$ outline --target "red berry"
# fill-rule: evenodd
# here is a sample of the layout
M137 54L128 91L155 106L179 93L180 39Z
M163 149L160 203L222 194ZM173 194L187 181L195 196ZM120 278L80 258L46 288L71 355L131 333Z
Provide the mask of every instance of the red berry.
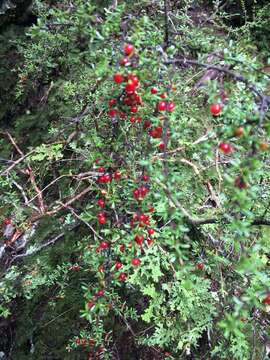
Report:
M198 263L197 265L197 269L202 271L203 269L204 271L204 264L202 263Z
M270 305L270 293L263 299L262 303L263 301L263 304L268 305Z
M142 214L139 216L139 220L142 222L144 222L147 218L148 217L144 214Z
M109 248L109 243L105 241L102 241L100 244L100 246L101 250L105 250Z
M120 282L121 281L124 282L126 280L127 276L125 273L120 273L118 278Z
M149 120L145 120L143 126L143 127L145 130L149 128L150 126L151 128L151 122Z
M76 339L76 345L80 345L81 344L81 340L80 339Z
M143 186L140 188L140 190L141 196L144 197L149 191L147 187Z
M213 116L215 116L219 115L222 109L222 106L220 104L216 103L217 104L212 104L210 107L210 111Z
M111 107L115 105L117 101L115 100L117 99L113 99L109 100L109 107Z
M124 52L127 56L131 55L134 51L134 46L131 44L126 44L124 47Z
M138 77L136 75L130 74L128 75L128 79L132 81L135 85L136 87L138 85L139 81Z
M159 149L162 151L166 150L165 149L165 144L164 143L160 143L159 145Z
M247 185L244 180L242 176L238 176L235 180L235 183L234 183L236 187L240 188L238 189L243 189L247 188Z
M131 112L133 113L137 113L138 111L138 107L134 106L133 105L130 109Z
M98 269L98 270L100 273L104 273L104 266L102 265L100 265Z
M130 122L133 123L137 122L136 121L136 117L135 116L131 116L130 118Z
M97 293L98 298L99 297L103 297L105 293L105 291L103 290L99 290Z
M96 304L92 301L91 301L87 303L87 307L90 311L94 306Z
M96 248L96 253L100 253L101 249L100 245L99 247Z
M119 270L123 267L123 264L120 262L116 262L115 267L118 271Z
M155 232L155 230L151 228L150 227L147 231L150 236L154 234Z
M162 101L158 103L157 106L157 110L162 111L166 110L166 102Z
M6 218L5 220L4 218L4 225L11 225L12 223L11 219Z
M154 138L161 138L162 136L162 127L158 126L159 127L156 127L149 132L149 135Z
M158 89L156 87L152 87L154 88L151 88L151 93L153 94L157 94L158 93Z
M115 83L122 83L124 80L124 78L122 74L117 73L117 75L116 73L113 77Z
M124 253L126 248L124 244L122 244L119 249L120 249L121 252Z
M147 238L147 243L150 247L154 242L153 239L149 238Z
M143 175L142 178L142 180L147 182L148 180L149 182L149 176L145 175Z
M99 173L105 173L105 171L106 171L104 167L100 167L98 170Z
M144 236L142 235L136 235L135 237L135 241L139 246L143 246L142 245L144 241Z
M121 172L120 171L116 171L113 175L113 178L116 180L120 180L122 175L121 176Z
M167 104L167 109L169 112L173 112L173 111L175 108L175 104L172 102L171 102Z
M99 224L104 225L106 222L106 218L104 217L99 217L98 220Z
M105 203L104 199L98 199L97 204L99 207L104 208L105 207Z
M232 152L232 146L230 144L226 143L221 143L219 146L219 148L223 153L228 154Z
M126 84L125 89L125 90L128 94L132 94L135 90L136 86L134 82L130 81Z
M162 93L160 96L160 98L164 99L167 98L167 94L166 93Z
M134 258L134 260L133 258L131 262L133 266L139 266L141 262L140 259L136 258Z
M129 65L130 63L129 59L125 57L126 58L121 59L120 61L120 65L126 66L124 65Z
M133 195L135 199L138 199L140 197L140 193L139 189L135 189L133 192Z
M107 183L111 181L111 177L110 174L107 174L103 175L103 181L101 182Z
M110 109L108 113L109 117L113 117L111 118L116 117L117 113L118 115L118 110L116 109L111 109L111 111Z

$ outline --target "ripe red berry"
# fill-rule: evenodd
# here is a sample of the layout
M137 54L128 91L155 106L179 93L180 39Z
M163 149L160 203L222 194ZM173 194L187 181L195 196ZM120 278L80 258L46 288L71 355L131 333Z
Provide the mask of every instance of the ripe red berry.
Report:
M167 109L169 112L173 112L173 111L175 108L175 104L172 102L171 102L167 104Z
M232 152L232 146L230 144L226 143L221 143L219 146L219 148L223 153L228 154Z
M124 58L120 60L120 65L121 65L125 66L130 64L130 62L128 58L124 57Z
M117 101L115 100L117 99L113 99L109 100L109 101L108 105L109 103L109 107L111 107L115 105Z
M113 178L116 180L120 180L122 176L120 171L116 171L113 175Z
M157 110L161 111L165 111L166 109L166 105L167 107L166 102L162 101L160 102L158 102L157 106Z
M104 217L99 217L98 220L99 224L104 225L106 222L106 218Z
M90 310L94 307L95 303L92 301L91 301L87 303L87 307L89 311Z
M122 244L119 249L120 249L121 252L124 253L126 248L124 244Z
M4 219L4 223L3 221L4 225L11 225L12 223L11 219L8 218Z
M149 181L149 176L145 175L143 175L142 178L142 180L146 182Z
M145 120L143 126L143 127L145 130L149 128L150 126L151 128L151 122L149 120Z
M153 94L157 94L158 93L158 89L156 87L152 87L154 88L151 88L151 93Z
M139 217L139 219L142 223L143 222L147 220L147 218L150 218L148 216L142 213Z
M210 111L213 116L216 116L220 114L222 109L222 108L221 104L215 103L217 104L212 104L210 107Z
M116 262L115 267L118 271L119 270L123 267L123 264L120 262Z
M108 113L109 117L111 117L112 118L117 116L118 112L118 110L116 109L111 109L111 111L110 109Z
M159 145L159 149L162 151L166 150L165 149L165 144L164 143L160 143Z
M140 193L139 189L135 189L134 191L133 189L133 195L135 199L138 199L140 197Z
M115 83L122 83L124 80L124 78L122 74L117 73L117 75L116 73L113 77Z
M120 273L118 278L120 282L121 281L124 282L126 280L127 276L125 273Z
M161 138L162 136L162 132L163 130L161 126L156 126L156 127L152 129L149 133L150 136L154 138Z
M131 112L133 113L137 113L138 111L138 107L134 106L133 105L130 109Z
M149 238L147 238L147 243L150 247L154 242L153 239Z
M155 230L151 228L150 227L147 231L150 236L154 234L155 232Z
M262 303L263 301L263 304L268 305L270 305L270 293L263 299Z
M133 123L137 122L136 121L136 117L135 116L131 116L130 118L130 122Z
M125 89L125 90L128 94L132 94L135 90L136 86L134 82L130 81L126 84Z
M101 264L98 268L98 270L100 273L104 273L104 266L102 265Z
M129 74L128 77L128 79L132 81L135 85L136 87L138 85L139 81L139 80L137 76L133 74Z
M105 293L105 291L103 290L99 290L96 295L99 297L103 297Z
M136 258L134 258L134 260L133 258L131 262L133 266L139 266L141 262L140 259Z
M79 339L80 338L76 339L76 345L80 345L81 344L81 340Z
M135 241L139 246L143 246L142 245L144 241L144 236L142 235L136 235L135 237Z
M105 207L105 203L104 199L98 199L97 204L99 207L104 208Z
M101 173L105 173L105 171L106 171L104 167L100 167L99 169L98 167L98 172Z
M167 94L166 93L162 93L160 96L160 98L164 99L167 98Z
M141 196L144 197L149 191L147 187L143 186L140 188L140 190Z
M102 241L100 244L100 246L101 250L105 250L109 248L109 243L105 241Z
M235 180L235 183L234 183L236 187L240 188L238 189L243 189L247 188L247 185L244 180L242 176L238 176Z
M197 265L197 269L202 271L203 269L204 271L204 264L202 263L198 263Z
M131 55L134 51L134 46L131 44L126 44L124 47L124 52L127 56Z

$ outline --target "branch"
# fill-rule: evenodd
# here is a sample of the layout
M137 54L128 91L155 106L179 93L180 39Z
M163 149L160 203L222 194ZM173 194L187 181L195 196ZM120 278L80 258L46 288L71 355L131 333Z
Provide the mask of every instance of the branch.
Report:
M67 232L63 231L63 232L51 239L45 243L34 249L29 251L29 250L24 253L25 254L20 254L11 259L9 266L10 267L12 263L18 259L26 257L31 256L52 245L53 245L64 237ZM72 231L73 230L79 226L79 224L75 224L72 228L68 229L68 231Z
M219 72L223 72L237 81L244 83L247 87L249 89L259 98L262 104L262 107L268 106L270 103L270 96L265 95L258 90L255 85L249 82L246 78L241 75L230 70L227 67L202 63L197 61L198 60L192 60L184 58L180 59L178 59L170 60L166 61L165 64L175 64L179 63L184 65L187 64L193 65L209 69L215 70Z
M164 0L164 17L165 27L164 44L164 51L169 45L169 31L168 14L168 0Z
M159 180L155 179L155 181L158 185L162 187L169 200L173 203L174 206L182 212L186 221L189 225L198 226L210 224L215 224L221 222L225 222L230 223L224 218L219 218L215 217L211 218L195 218L182 206L178 200L174 199L171 193L167 187L167 186L160 182ZM260 225L270 226L270 220L269 220L262 218L256 218L258 219L254 219L251 223L252 226L262 226Z

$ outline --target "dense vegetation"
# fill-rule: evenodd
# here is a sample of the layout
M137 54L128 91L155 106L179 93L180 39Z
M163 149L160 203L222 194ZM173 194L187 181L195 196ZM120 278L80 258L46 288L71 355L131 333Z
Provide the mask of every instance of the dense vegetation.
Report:
M269 80L269 23L270 7L267 1L127 1L95 1L78 0L46 1L36 0L23 18L15 11L1 22L0 47L0 214L1 230L0 263L0 359L89 359L209 359L264 360L270 351L270 289L269 266L270 207L269 118L270 95Z

